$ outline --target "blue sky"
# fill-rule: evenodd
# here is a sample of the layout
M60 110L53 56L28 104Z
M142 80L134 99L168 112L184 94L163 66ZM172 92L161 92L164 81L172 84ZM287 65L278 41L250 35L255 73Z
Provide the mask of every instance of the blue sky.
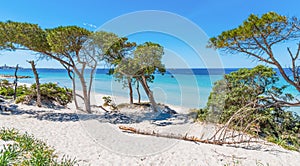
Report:
M86 26L86 24L91 24L99 27L108 21L122 15L132 12L147 10L156 10L172 12L186 18L198 26L210 37L217 35L223 31L236 27L252 13L257 14L262 14L270 11L274 11L280 14L300 17L299 0L291 0L287 1L279 0L266 1L256 0L191 0L187 1L181 0L114 0L107 1L93 0L78 1L74 0L53 0L49 1L31 0L3 0L0 6L0 21L10 20L24 22L37 23L43 28L50 28L62 25L75 25L94 30L92 27ZM196 67L201 68L206 66L189 55L193 54L193 50L184 44L169 36L165 36L157 33L141 33L130 36L129 39L140 43L147 41L152 41L157 42L164 46L171 52L173 51L184 59L190 67ZM0 57L0 65L6 64L11 65L19 64L24 67L30 67L25 61L33 59L37 56L29 52L12 52L2 51ZM222 52L220 57L224 67L254 67L257 63L250 59L244 56L232 55L224 55ZM54 61L38 61L38 67L49 67L60 68L61 66ZM286 49L277 49L280 55L282 60L287 59L283 57L286 53ZM201 55L205 57L210 55Z

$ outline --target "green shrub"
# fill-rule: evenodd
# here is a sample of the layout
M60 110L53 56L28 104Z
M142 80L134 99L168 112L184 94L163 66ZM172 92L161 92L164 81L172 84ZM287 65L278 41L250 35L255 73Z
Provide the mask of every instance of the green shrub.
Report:
M111 97L109 96L103 96L102 98L104 101L103 106L110 106L112 101Z
M71 166L77 164L77 161L74 159L70 159L64 156L62 160L58 161L57 157L54 150L41 141L36 139L32 136L27 134L19 134L16 130L12 129L2 129L0 132L0 139L7 141L12 141L16 143L5 146L0 152L0 165L26 165L30 166L32 165L43 166L47 165L64 166Z
M18 86L17 89L17 97L25 95L30 95L31 93L31 92L27 86L25 85L20 85L22 86Z
M109 107L113 110L117 110L118 109L115 103L113 103L111 97L109 96L103 96L102 98L104 101L103 106L111 106Z
M66 105L72 101L72 91L71 89L59 87L57 84L51 83L40 84L41 97L42 95L42 100L45 100L53 102L53 101L57 102L61 105ZM36 84L33 84L31 87L31 96L32 98L36 98Z
M0 95L5 96L12 96L14 93L14 89L10 87L0 87Z
M12 84L10 84L8 80L2 79L0 81L0 95L7 97L5 96L11 96L14 92L13 87L12 89Z
M40 87L42 99L43 102L49 102L53 104L55 102L59 104L64 106L71 102L72 100L72 90L65 88L60 87L56 84L52 83L47 83L45 84L41 84ZM16 93L17 98L15 102L18 103L31 103L32 100L36 100L36 85L34 84L29 88L24 85L18 86L17 89L17 95ZM11 98L14 94L14 84L10 83L6 80L0 80L0 95L1 95L7 98Z
M208 109L199 109L197 112L197 119L200 121L205 121L208 116Z
M22 96L17 97L15 101L15 103L18 103L16 104L21 103L22 103L26 101L26 97L28 97L26 95L22 95Z
M8 80L1 80L0 83L0 95L5 96L7 98L11 98L14 94L14 84L8 82ZM20 85L22 86L18 86L16 90L17 91L16 95L17 97L19 96L26 95L30 94L30 90L24 85Z
M208 99L207 106L203 109L199 110L198 115L198 119L203 121L204 120L216 123L226 123L237 111L242 109L244 112L240 114L237 118L232 119L230 127L237 130L241 130L250 124L258 130L251 130L250 128L246 131L250 134L255 134L263 138L273 138L276 140L281 140L280 145L286 148L293 149L300 149L300 117L297 115L286 111L286 107L275 100L288 101L293 99L293 95L284 93L285 86L279 87L275 86L277 81L279 80L274 70L270 68L261 65L251 69L241 69L235 72L225 75L223 79L216 82ZM273 141L275 142L280 143L277 141Z

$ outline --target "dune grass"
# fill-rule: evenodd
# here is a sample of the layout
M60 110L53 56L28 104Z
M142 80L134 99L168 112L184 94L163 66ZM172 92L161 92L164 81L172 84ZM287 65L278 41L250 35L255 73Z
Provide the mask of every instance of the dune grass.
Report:
M21 135L17 130L13 129L6 129L4 128L0 130L0 140L6 141L9 143L0 148L0 165L16 165L29 166L33 165L38 166L42 166L46 165L53 166L72 166L77 164L77 161L75 159L71 159L67 157L63 157L60 161L55 153L55 150L50 147L43 142L26 133Z

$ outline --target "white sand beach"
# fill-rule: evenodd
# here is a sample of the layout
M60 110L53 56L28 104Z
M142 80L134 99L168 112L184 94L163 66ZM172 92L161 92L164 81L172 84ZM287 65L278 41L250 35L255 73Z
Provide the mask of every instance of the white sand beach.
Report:
M143 130L153 131L163 133L186 134L196 136L200 138L207 134L211 134L210 130L214 127L200 123L195 123L187 117L179 116L166 120L149 121L144 117L145 113L136 111L129 110L123 113L136 120L142 119L141 121L128 123L128 119L120 117L114 117L115 113L107 114L101 109L97 115L90 115L76 111L71 103L68 108L60 109L41 108L19 104L11 104L12 111L2 111L0 115L0 127L10 128L14 128L23 133L27 132L42 140L55 149L59 157L66 155L79 161L79 165L174 165L206 165L211 166L222 165L247 165L251 166L256 165L287 165L294 166L300 164L300 153L286 150L276 145L271 144L251 143L250 146L246 145L230 146L223 146L179 140L125 133L119 130L118 126L122 125L134 127ZM127 102L126 98L118 97L113 99L118 103ZM182 113L186 111L179 107L175 107L169 106L177 111ZM97 98L99 98L105 95L97 94ZM0 141L0 146L6 142ZM5 105L9 106L9 103Z

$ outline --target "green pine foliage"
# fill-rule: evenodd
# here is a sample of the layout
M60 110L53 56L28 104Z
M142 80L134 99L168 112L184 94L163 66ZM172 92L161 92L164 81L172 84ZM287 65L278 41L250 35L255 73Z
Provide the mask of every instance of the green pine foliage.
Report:
M298 18L294 17L290 18L273 12L268 12L260 16L258 15L252 14L241 24L235 28L228 30L222 32L222 33L215 37L210 38L208 46L217 49L221 50L223 52L238 55L244 55L248 56L272 66L278 68L280 72L283 77L291 86L295 87L298 92L300 92L300 87L299 80L300 82L299 61L299 52L300 48L299 45L300 23ZM287 50L287 54L281 53L281 56L286 57L290 61L292 74L291 74L283 69L287 66L283 64L276 54L276 49L273 48L276 46ZM283 43L295 44L298 50L294 51L288 47L282 46Z
M285 111L287 107L278 101L289 101L293 99L293 95L284 93L285 86L281 87L275 86L278 79L275 71L271 68L260 65L252 69L241 69L235 72L225 75L223 79L216 82L210 95L206 107L198 112L198 120L224 124L240 109L244 109L245 110L241 116L233 121L230 127L237 130L242 130L251 122L251 126L255 126L258 131L246 130L250 134L259 134L257 135L267 140L278 144L288 149L296 150L300 148L300 117L292 112ZM240 123L243 118L244 124Z
M280 35L285 32L286 28L290 23L289 24L289 19L285 16L280 15L274 12L269 12L264 14L260 17L254 14L251 14L241 25L236 28L226 31L222 32L219 36L211 38L210 41L210 46L218 48L223 48L240 44L236 42L239 41L244 41L245 45L250 42L252 42L254 37L259 37L263 34L267 37L269 37L268 40L276 40L281 37ZM254 49L256 48L251 48Z

